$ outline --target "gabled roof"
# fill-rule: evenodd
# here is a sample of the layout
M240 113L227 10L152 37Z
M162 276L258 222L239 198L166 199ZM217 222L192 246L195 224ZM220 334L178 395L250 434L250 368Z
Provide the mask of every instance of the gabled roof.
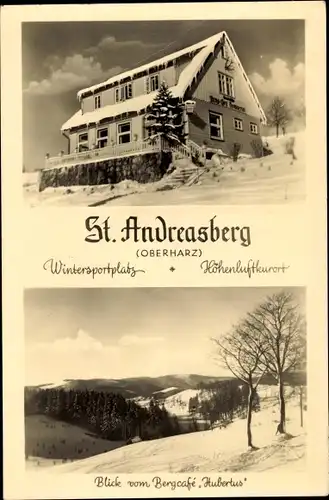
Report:
M119 82L127 78L132 78L136 74L141 72L146 71L155 66L164 65L181 57L199 50L203 48L207 45L211 44L212 40L216 38L216 40L220 39L223 33L222 32L207 39L185 48L152 61L144 65L137 67L114 76L105 81L95 85L85 88L81 90L77 93L79 99L83 94L91 92L96 92L107 85L110 85L116 82Z
M266 119L265 114L259 102L255 92L229 39L225 31L219 33L198 43L137 68L124 72L109 79L104 82L84 89L78 92L78 98L87 93L94 93L105 87L121 80L132 78L136 74L150 69L155 66L165 65L187 54L192 54L191 62L184 68L180 75L177 85L169 88L175 97L183 98L186 91L197 78L202 69L205 62L221 41L227 43L235 61L239 69L242 73L247 86L258 109L260 117L262 122L266 123ZM153 92L148 94L143 95L112 105L105 106L91 112L83 113L80 110L76 113L62 126L61 131L80 126L98 122L107 117L115 117L130 112L139 112L151 105L157 92Z

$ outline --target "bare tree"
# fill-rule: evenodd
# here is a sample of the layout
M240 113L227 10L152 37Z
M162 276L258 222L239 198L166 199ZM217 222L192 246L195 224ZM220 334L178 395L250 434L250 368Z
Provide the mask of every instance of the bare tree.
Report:
M286 409L284 391L284 375L300 366L303 359L305 359L306 346L305 337L305 322L303 317L298 311L298 305L294 303L292 294L283 291L267 298L254 312L248 314L246 322L250 329L258 332L264 348L263 350L261 363L265 367L267 372L273 375L278 384L280 408L280 420L276 431L280 433L285 433L286 415Z
M221 339L213 339L218 347L218 356L225 367L229 369L234 376L248 385L247 435L247 442L249 447L254 448L252 438L251 426L253 403L257 388L266 369L266 367L260 363L264 354L264 349L261 342L262 336L258 330L255 330L244 320L232 329L232 332Z
M290 113L288 109L284 100L277 96L272 100L272 101L267 111L267 115L268 121L270 125L276 128L276 137L278 137L280 128L285 133L286 127L290 119Z

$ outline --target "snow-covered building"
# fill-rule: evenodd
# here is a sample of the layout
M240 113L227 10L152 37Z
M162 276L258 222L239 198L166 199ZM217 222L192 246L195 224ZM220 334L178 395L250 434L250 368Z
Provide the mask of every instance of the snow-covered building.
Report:
M80 109L62 125L61 131L68 138L68 156L78 161L83 152L89 152L89 158L93 159L94 151L103 158L123 155L147 149L148 130L146 125L147 115L161 83L165 80L173 95L185 103L185 128L189 144L218 149L229 154L234 143L241 144L241 153L252 153L252 140L260 140L260 124L266 122L265 114L228 36L224 31L203 41L139 67L117 75L103 82L78 91ZM54 159L50 158L48 163L52 164Z

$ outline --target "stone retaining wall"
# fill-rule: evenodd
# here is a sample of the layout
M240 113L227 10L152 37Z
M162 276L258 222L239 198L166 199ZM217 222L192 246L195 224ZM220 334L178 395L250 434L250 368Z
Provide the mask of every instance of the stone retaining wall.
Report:
M160 180L166 172L172 160L172 154L168 152L157 153L159 152L110 159L99 162L60 167L44 170L40 173L39 184L39 192L49 187L71 186L82 185L116 184L124 180L133 180L143 184Z

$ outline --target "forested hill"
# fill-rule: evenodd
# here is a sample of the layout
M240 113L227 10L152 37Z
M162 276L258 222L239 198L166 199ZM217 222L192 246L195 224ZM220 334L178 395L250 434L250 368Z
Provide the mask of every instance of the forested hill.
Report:
M165 408L152 400L148 408L144 408L132 401L126 400L122 395L109 392L70 390L65 390L61 388L51 389L25 389L25 416L37 414L46 415L55 419L77 425L88 430L94 434L110 440L125 440L138 435L145 439L170 436L178 433L178 422L174 417L170 417Z
M201 385L224 380L231 379L231 376L223 377L210 376L194 374L188 374L178 375L174 374L165 376L153 377L133 377L118 379L67 379L58 384L53 384L49 383L33 387L45 389L55 387L74 390L91 390L107 392L112 392L120 394L126 398L141 397L150 397L156 392L161 391L170 387L175 389L179 392L188 389L196 389ZM27 388L33 388L30 386Z

